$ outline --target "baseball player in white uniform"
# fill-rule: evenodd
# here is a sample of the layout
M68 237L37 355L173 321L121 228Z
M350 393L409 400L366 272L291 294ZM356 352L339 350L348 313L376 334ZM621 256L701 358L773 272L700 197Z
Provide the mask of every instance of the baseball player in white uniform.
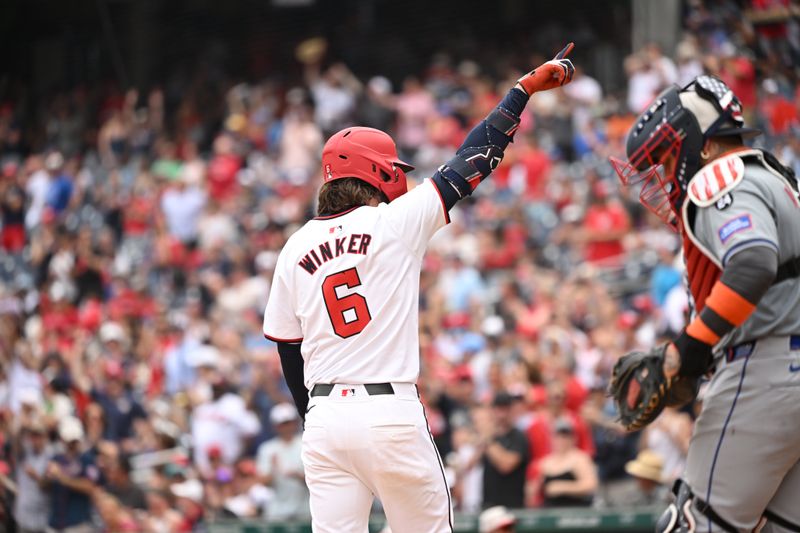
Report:
M522 77L494 111L470 132L457 154L421 185L407 192L406 172L414 168L398 159L394 142L387 134L371 128L349 127L330 137L322 152L324 183L319 194L318 216L291 236L279 256L264 320L264 335L278 344L284 374L300 413L305 419L302 457L309 490L314 532L366 533L373 497L380 498L394 533L452 532L452 509L442 464L430 434L416 385L419 371L418 322L419 275L426 246L432 235L449 221L448 212L458 200L467 196L499 163L519 124L519 117L532 93L568 84L575 70L566 56L572 48L571 42L553 59Z

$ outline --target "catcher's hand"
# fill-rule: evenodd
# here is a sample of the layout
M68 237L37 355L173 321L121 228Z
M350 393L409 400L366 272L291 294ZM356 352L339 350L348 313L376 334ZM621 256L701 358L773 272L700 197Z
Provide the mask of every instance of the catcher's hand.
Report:
M565 85L571 81L574 74L575 69L571 61L565 57L574 49L574 43L570 42L551 60L538 67L519 79L517 86L531 96L534 92L548 90Z
M674 375L669 377L664 374L664 363L666 350L670 346L668 343L652 349L648 352L633 352L625 355L618 360L613 369L609 391L610 395L614 397L620 416L620 421L628 431L637 431L654 421L666 406L677 407L687 404L695 398L699 384L699 377L695 378Z

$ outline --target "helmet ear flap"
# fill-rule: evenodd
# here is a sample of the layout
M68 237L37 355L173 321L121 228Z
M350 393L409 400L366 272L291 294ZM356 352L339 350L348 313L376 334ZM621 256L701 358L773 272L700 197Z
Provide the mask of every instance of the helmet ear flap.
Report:
M382 168L379 171L380 179L385 183L390 183L396 181L397 177L395 174L395 176L391 176L387 171Z

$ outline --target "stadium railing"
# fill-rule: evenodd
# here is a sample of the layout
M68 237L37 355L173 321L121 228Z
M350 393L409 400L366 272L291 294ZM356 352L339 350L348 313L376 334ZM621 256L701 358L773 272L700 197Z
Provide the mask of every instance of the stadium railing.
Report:
M513 511L517 518L516 533L580 533L595 532L618 533L651 533L658 517L663 511L663 507L640 507L642 508L603 510L566 508L562 509L532 510L521 510ZM208 533L311 533L310 523L301 522L287 523L271 523L261 520L225 520L210 524ZM454 526L456 533L478 533L478 515L457 514ZM385 517L375 515L370 522L369 532L374 533L381 531L385 524Z

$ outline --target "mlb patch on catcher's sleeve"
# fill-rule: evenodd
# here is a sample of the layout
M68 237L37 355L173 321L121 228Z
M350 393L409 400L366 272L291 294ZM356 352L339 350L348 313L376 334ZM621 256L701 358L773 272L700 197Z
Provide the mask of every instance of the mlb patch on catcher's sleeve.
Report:
M737 233L752 228L753 226L751 216L748 214L744 214L730 220L721 227L718 232L720 240L724 243L732 236Z

